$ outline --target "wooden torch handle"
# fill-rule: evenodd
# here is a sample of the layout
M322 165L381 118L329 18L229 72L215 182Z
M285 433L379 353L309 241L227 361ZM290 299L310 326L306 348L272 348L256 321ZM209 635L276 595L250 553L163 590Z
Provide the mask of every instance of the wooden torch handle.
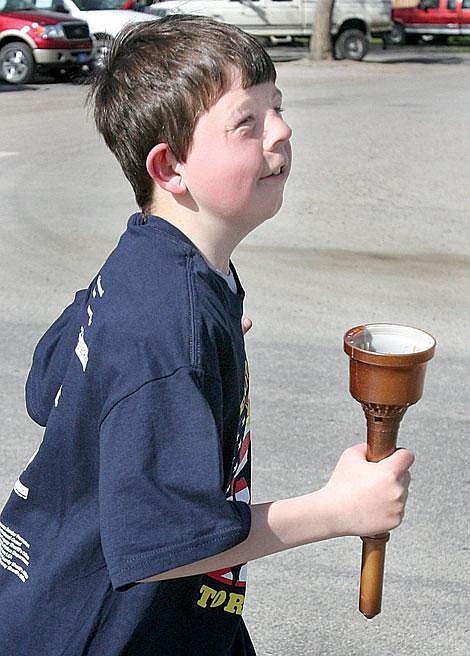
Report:
M368 619L371 619L381 612L381 608L383 584L386 542L389 540L390 532L370 537L362 537L363 545L362 551L361 574L359 608L360 612Z
M362 553L361 576L359 610L366 618L371 619L381 612L381 608L386 544L390 536L389 532L378 535L362 537L363 545ZM367 420L367 461L378 462L395 452L399 425L406 408L401 408L368 404L362 404Z

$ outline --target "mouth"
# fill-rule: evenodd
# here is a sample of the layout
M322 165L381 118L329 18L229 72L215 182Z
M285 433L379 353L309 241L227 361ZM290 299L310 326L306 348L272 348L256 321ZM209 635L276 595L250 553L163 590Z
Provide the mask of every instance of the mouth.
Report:
M275 169L270 173L269 174L262 177L261 180L263 180L281 177L286 173L287 169L287 165L283 164L284 165L281 165Z

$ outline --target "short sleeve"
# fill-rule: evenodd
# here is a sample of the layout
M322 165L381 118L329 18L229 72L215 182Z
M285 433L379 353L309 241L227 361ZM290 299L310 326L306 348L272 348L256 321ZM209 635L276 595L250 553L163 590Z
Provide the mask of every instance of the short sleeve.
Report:
M100 431L100 470L99 496L101 541L114 589L129 585L141 579L203 559L226 550L246 539L249 534L251 515L249 506L243 502L226 500L223 487L222 438L211 408L204 395L196 373L189 369L180 369L171 376L149 382L117 404L102 423Z

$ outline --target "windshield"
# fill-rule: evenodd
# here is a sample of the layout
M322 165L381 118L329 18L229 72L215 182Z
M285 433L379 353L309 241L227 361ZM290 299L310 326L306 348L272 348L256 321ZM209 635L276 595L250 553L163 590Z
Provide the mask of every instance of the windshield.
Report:
M34 4L31 0L0 0L0 11L6 12L26 10L33 10L36 8Z
M121 9L126 2L125 0L74 0L74 4L82 11L98 10Z

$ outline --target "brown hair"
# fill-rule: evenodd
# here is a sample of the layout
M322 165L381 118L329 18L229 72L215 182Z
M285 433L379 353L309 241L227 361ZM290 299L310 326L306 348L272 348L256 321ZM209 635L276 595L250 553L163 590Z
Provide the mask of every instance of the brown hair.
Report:
M232 78L230 69L236 68L244 88L276 79L276 73L270 57L256 39L236 27L205 17L180 14L173 14L158 20L127 25L116 38L107 59L92 81L89 101L94 101L95 122L107 145L117 158L134 191L137 203L146 214L150 210L154 184L146 169L146 158L153 146L161 142L168 144L178 161L184 162L189 151L194 130L199 116L210 108L230 86Z

